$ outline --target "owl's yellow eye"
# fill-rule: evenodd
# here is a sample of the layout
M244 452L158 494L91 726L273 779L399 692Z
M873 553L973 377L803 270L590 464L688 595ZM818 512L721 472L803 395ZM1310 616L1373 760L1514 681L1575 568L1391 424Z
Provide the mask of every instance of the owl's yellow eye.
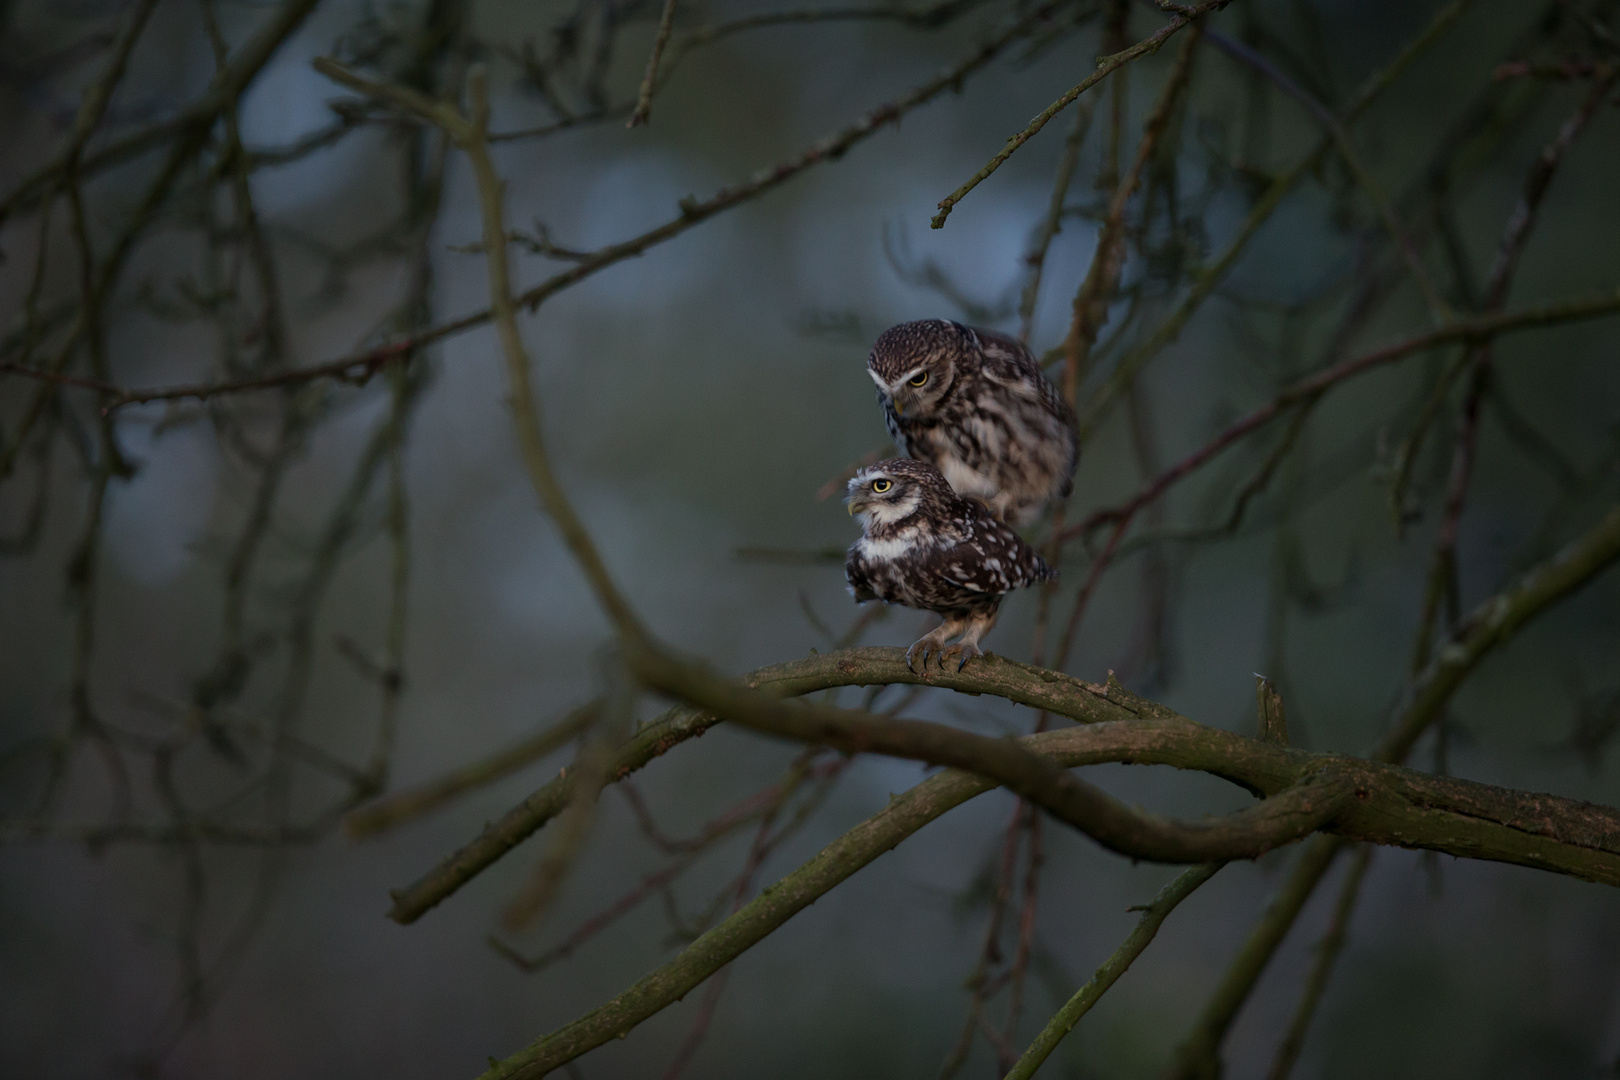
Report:
M872 482L871 489L874 493L881 494L886 492L892 488L893 484L891 480L887 479L877 479Z
M915 387L920 387L926 384L928 377L926 370L918 373L908 380L908 385Z

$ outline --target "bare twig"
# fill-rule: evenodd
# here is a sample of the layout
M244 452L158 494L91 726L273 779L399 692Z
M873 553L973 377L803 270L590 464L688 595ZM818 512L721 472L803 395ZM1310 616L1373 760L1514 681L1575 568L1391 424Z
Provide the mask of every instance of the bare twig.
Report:
M1296 1064L1312 1019L1323 997L1329 978L1348 938L1348 924L1370 863L1373 850L1369 845L1358 849L1342 886L1329 927L1316 947L1317 957L1285 1036L1278 1048L1268 1075L1268 1080L1287 1080Z
M1612 295L1599 295L1458 321L1443 328L1423 332L1384 347L1341 362L1294 383L1264 405L1222 430L1219 434L1169 468L1125 503L1093 513L1084 521L1067 530L1068 535L1085 535L1104 525L1127 521L1171 486L1298 403L1308 401L1340 383L1406 356L1452 342L1492 338L1511 332L1570 321L1620 314L1620 290Z
M971 190L997 170L1008 158L1037 133L1055 116L1087 90L1120 68L1143 56L1152 54L1180 30L1202 17L1225 7L1232 0L1204 0L1198 4L1177 11L1166 25L1122 52L1099 58L1095 70L1036 116L1023 130L1009 139L1005 147L963 185L938 203L939 211L931 220L931 226L936 229L942 228L951 211Z
M258 75L264 66L314 9L320 0L289 0L242 45L225 71L213 80L209 92L179 115L123 137L82 159L75 169L84 178L145 153L179 135L190 141L195 133L204 133ZM72 158L64 157L26 177L0 203L0 221L30 207L52 187Z
M1061 1041L1100 998L1127 970L1152 941L1168 915L1188 896L1211 878L1225 864L1213 863L1193 867L1183 872L1166 885L1143 910L1143 915L1131 933L1097 971L1090 981L1080 988L1048 1023L1012 1068L1005 1072L1005 1080L1027 1080L1032 1077Z
M640 235L597 251L589 260L549 278L516 297L513 305L534 308L551 296L611 266L638 255L713 216L767 192L812 166L841 158L846 151L878 130L898 122L905 114L956 87L1050 15L1061 0L1055 0L1026 15L976 49L966 59L890 103L874 109L845 128L821 139L798 156L761 170L741 184L723 189L706 200L683 199L679 216ZM173 400L205 400L224 395L276 389L324 378L363 384L389 364L401 361L417 350L492 321L492 308L476 312L365 352L294 371L231 381L142 389L119 388L95 379L75 384L107 394L106 408ZM45 369L8 364L0 370L46 381L54 378L55 367ZM351 88L362 89L381 85L360 80ZM412 104L436 109L432 102L417 101Z
M561 720L541 731L480 760L453 770L437 778L351 813L344 822L350 836L357 839L371 837L429 813L465 794L495 782L552 753L577 737L600 718L601 701L592 701L572 711Z
M1110 406L1145 364L1175 340L1207 298L1215 293L1250 242L1292 189L1321 163L1332 148L1332 138L1324 138L1315 149L1268 185L1221 254L1200 271L1186 297L1156 329L1118 361L1106 382L1077 410L1082 441L1095 431ZM1369 75L1342 111L1346 126L1364 113L1395 81L1465 13L1475 0L1454 0L1435 15L1423 30L1413 37L1389 63Z
M1228 55L1254 68L1277 85L1286 95L1297 102L1329 132L1338 151L1364 194L1374 207L1424 298L1436 325L1441 325L1451 317L1451 312L1435 288L1411 238L1397 216L1386 193L1363 161L1348 129L1331 110L1315 99L1258 51L1212 30L1209 35L1210 41Z
M626 125L629 129L645 124L649 121L657 79L659 63L670 36L677 0L665 0L655 38L639 91L637 103Z
M1098 238L1092 262L1074 300L1071 325L1062 347L1066 361L1062 386L1064 398L1073 406L1092 348L1108 314L1108 308L1117 291L1125 259L1124 211L1186 90L1201 33L1196 26L1184 42L1152 112L1144 122L1143 133L1130 168L1114 190Z
M1090 126L1095 103L1088 99L1077 108L1074 125L1066 141L1064 152L1054 176L1052 192L1046 214L1030 252L1025 257L1029 277L1020 298L1020 340L1027 344L1032 336L1034 316L1047 255L1052 242L1060 230L1065 202L1079 158L1080 150Z

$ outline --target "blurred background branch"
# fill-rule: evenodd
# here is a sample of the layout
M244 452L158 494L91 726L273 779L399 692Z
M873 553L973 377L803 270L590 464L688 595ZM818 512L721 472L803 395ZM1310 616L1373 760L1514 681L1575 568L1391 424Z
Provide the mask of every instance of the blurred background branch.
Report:
M976 0L819 6L626 0L17 1L0 7L0 501L0 937L10 958L0 1056L24 1070L148 1076L390 1074L574 1075L1421 1076L1598 1075L1620 1059L1605 1004L1617 976L1614 721L1620 470L1615 169L1620 37L1612 0L1332 5L1306 0ZM1010 602L990 656L958 672L912 673L885 643L916 636L909 613L849 610L837 566L849 524L826 504L857 466L889 454L860 360L885 325L943 314L1026 340L1077 407L1084 450L1074 498L1028 532L1066 572L1064 586ZM1177 874L1104 851L1198 864Z

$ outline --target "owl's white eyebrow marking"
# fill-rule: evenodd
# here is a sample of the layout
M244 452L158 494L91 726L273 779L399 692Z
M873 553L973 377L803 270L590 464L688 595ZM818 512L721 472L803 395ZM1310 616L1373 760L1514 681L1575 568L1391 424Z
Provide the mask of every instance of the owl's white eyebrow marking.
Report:
M877 385L878 389L887 393L891 392L891 386L874 370L868 367L868 373L872 380Z

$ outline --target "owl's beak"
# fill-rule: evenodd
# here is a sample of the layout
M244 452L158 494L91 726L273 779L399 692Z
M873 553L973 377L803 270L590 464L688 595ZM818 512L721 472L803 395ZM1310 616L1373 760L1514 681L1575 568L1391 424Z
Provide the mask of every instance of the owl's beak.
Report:
M851 497L846 503L847 512L851 517L868 507L869 501L855 497Z
M903 402L898 399L891 399L892 406L897 416L903 417L905 413L905 406Z

